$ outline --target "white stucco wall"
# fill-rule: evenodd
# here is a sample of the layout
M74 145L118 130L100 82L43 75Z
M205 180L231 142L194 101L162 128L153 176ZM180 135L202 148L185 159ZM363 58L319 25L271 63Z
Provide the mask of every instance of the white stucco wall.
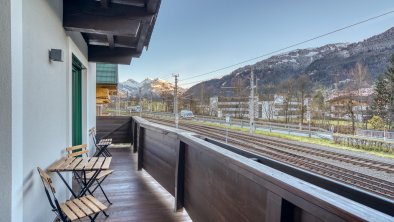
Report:
M38 166L45 169L55 161L65 155L65 148L71 145L71 75L72 53L76 56L86 68L83 73L83 143L89 143L88 129L95 126L95 64L87 62L87 47L79 33L66 33L62 26L62 7L63 1L0 0L0 68L1 72L0 99L0 119L1 125L0 142L2 140L0 160L2 166L0 172L0 190L1 205L0 209L1 221L52 221L56 215L52 213L36 168ZM56 174L51 174L58 192L57 196L59 200L63 200L70 195L65 186ZM47 53L50 48L62 49L64 53L64 62L49 62ZM66 178L71 181L70 174Z
M88 112L87 121L87 128L90 129L96 126L96 63L89 63L88 68L89 72L90 72L87 76L87 114ZM88 141L90 151L90 155L93 155L96 149L95 148L92 138L88 133L86 136L86 141Z
M20 212L23 208L23 198L22 189L23 185L22 168L23 159L22 155L23 149L23 141L21 140L22 132L22 91L22 47L21 43L22 29L22 0L0 0L0 6L0 76L0 139L1 143L0 148L0 162L1 166L0 173L1 177L0 182L0 209L1 221L20 221L24 220Z

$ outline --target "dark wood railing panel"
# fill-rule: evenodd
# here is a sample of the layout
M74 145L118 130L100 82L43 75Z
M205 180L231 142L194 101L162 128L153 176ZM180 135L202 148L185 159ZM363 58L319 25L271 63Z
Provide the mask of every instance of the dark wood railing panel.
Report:
M185 150L185 183L184 188L185 192L184 199L185 207L191 217L197 221L263 221L265 216L267 189L263 186L244 176L232 162L225 159L218 158L207 150L204 150L195 145L188 145Z
M139 117L135 117L138 130L133 132L138 133L138 163L139 169L144 169L174 196L174 205L176 210L184 207L194 221L391 221L393 217L336 194L275 169L198 138L192 133L173 128L151 123Z
M127 116L97 116L96 120L97 138L101 139L104 138L112 138L112 142L115 143L131 143L132 141L132 131L131 122L132 118Z
M154 178L170 193L175 197L175 189L174 185L176 168L177 156L177 150L179 142L178 137L174 134L165 134L145 128L144 127L143 146L143 168Z

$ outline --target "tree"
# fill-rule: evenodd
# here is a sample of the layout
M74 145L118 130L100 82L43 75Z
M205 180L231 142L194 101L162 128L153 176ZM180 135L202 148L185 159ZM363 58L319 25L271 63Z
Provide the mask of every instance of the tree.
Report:
M323 123L324 121L325 113L327 110L328 106L326 105L324 96L321 90L317 90L313 96L312 101L312 111L314 112L313 116L317 116L321 121Z
M282 91L283 97L284 97L283 102L283 111L285 118L285 122L288 123L290 119L292 107L292 102L294 94L294 79L291 77L289 77L289 78L281 82L279 87Z
M387 122L390 130L392 128L394 109L394 53L391 58L390 65L386 71L385 74L386 84L386 90L387 88L386 94L388 98L388 109Z
M389 96L387 93L387 85L383 75L380 75L375 82L374 87L373 100L372 109L374 114L382 118L382 119L386 119L387 115L387 106L389 102Z
M372 118L368 120L368 122L372 127L373 129L378 130L383 130L385 126L385 122L384 121L381 117L377 116L373 116Z
M262 85L260 90L261 92L261 99L263 104L262 107L262 114L263 118L265 118L269 121L271 121L272 120L274 116L275 104L275 96L276 90L277 90L275 85L271 83L270 83Z
M374 96L373 109L375 114L383 118L386 122L390 130L394 126L392 126L394 119L394 63L394 53L391 58L389 67L387 69L384 74L380 76L375 83L374 92Z
M345 104L347 112L350 116L352 123L352 133L355 134L355 123L357 114L364 118L362 107L361 94L361 89L367 86L368 82L368 71L361 63L357 63L354 68L349 71L348 76L350 80L345 89L346 99L346 104Z
M308 75L306 74L301 74L297 79L297 83L299 94L300 105L299 109L300 111L301 123L302 125L304 121L304 117L306 109L304 102L305 98L309 92L310 90L310 85L311 81Z
M351 85L353 85L354 94L356 107L355 113L359 116L361 116L361 120L367 123L367 121L365 121L365 112L362 107L362 102L363 104L362 97L363 99L361 89L364 88L368 87L369 79L369 75L368 71L365 66L364 67L361 63L357 63L350 73L351 79ZM367 128L367 125L364 127Z

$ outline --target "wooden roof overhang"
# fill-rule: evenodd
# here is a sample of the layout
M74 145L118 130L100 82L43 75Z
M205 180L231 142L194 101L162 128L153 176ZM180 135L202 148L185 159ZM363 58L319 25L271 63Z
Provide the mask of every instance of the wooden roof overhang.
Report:
M157 16L161 4L161 0L63 0L63 26L66 31L75 31L81 33L88 45L88 60L92 62L96 62L120 64L130 64L132 57L140 57L144 47L148 47L150 39Z

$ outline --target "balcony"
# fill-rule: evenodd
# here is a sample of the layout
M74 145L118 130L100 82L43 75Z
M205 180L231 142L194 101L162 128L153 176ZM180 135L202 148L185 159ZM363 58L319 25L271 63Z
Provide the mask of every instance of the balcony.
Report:
M189 132L152 123L138 117L98 117L97 122L98 136L111 136L115 142L122 142L123 137L132 142L132 147L110 150L114 155L112 166L116 173L107 180L104 188L114 204L109 207L110 217L104 221L254 221L389 221L393 219L393 202L383 199L344 185L289 166L221 143L210 139L201 137Z
M113 160L111 164L111 168L116 171L111 176L106 179L103 187L113 203L107 212L110 215L107 219L104 215L100 215L97 219L98 222L104 220L108 222L117 221L184 221L191 221L187 213L184 211L174 213L173 208L173 197L164 190L149 174L144 171L137 171L137 154L133 154L129 148L112 148ZM98 199L105 200L104 196L99 192L94 193Z

